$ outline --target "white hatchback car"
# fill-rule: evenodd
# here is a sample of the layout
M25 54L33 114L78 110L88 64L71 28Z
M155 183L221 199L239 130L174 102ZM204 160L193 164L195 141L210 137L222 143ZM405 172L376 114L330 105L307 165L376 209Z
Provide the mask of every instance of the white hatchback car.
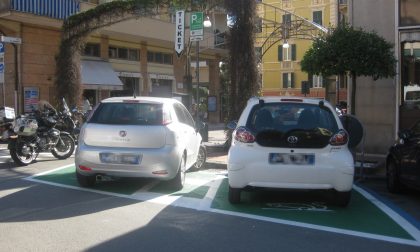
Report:
M93 186L97 176L136 177L143 177L156 178L162 180L169 180L175 190L181 189L184 183L186 170L194 166L198 169L205 161L206 156L205 149L201 144L202 139L192 117L184 105L175 99L150 97L116 97L103 100L91 113L86 122L82 127L76 152L75 159L77 179L81 186Z
M335 204L345 206L350 202L354 173L354 164L353 157L347 146L348 136L334 108L325 100L291 97L262 97L250 99L238 122L228 126L234 130L232 143L228 156L229 201L233 204L240 203L241 190L250 187L278 188L287 189L329 190L334 194Z

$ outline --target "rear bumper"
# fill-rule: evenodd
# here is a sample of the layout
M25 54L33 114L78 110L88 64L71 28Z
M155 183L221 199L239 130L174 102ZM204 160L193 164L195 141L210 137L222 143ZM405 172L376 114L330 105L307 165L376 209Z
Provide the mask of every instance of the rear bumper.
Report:
M100 174L119 177L138 177L155 178L163 180L170 180L176 176L182 156L176 147L177 146L165 146L161 148L151 149L123 148L101 147L88 146L84 144L80 144L76 149L75 160L76 168L78 172L84 175L91 175ZM99 155L102 152L132 154L141 155L141 161L139 165L121 164L111 164L101 162ZM80 169L80 166L84 166L90 168L90 171Z
M324 154L316 154L315 165L296 165L270 164L268 161L268 156L270 152L279 152L279 149L275 149L265 148L261 150L245 146L232 146L228 156L228 171L229 185L233 188L243 188L248 186L259 187L293 189L333 189L339 191L349 191L352 187L354 175L354 165L352 155L346 148L335 152L323 151ZM301 153L310 153L314 151L301 149L295 151Z

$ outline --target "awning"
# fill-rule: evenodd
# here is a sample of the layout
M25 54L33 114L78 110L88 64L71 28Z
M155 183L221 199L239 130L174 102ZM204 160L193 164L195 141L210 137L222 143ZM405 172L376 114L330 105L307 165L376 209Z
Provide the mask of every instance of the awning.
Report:
M119 78L118 78L117 74L113 69L111 64L107 62L102 61L86 60L82 60L81 65L81 80L84 88L87 89L117 90L123 90L123 84Z

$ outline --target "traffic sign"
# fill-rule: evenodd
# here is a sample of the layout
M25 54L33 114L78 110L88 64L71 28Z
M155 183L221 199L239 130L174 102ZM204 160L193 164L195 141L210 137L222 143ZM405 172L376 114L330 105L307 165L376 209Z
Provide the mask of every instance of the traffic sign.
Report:
M0 63L0 73L3 73L4 71L4 63Z
M0 53L4 53L4 44L2 43L0 43Z
M195 36L202 36L203 34L203 12L192 12L190 18L190 36L194 37Z
M21 44L22 41L21 38L13 37L1 36L0 39L1 42L10 43L17 44Z
M203 40L203 36L201 35L199 36L194 36L190 37L190 41L192 42L197 41L202 41Z

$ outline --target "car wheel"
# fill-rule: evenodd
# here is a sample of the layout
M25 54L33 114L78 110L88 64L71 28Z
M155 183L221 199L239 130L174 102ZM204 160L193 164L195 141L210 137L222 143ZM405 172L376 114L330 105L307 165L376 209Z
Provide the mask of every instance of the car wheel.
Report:
M340 207L346 207L349 203L351 199L351 189L350 191L344 192L335 191L334 196L334 201L335 205L339 206Z
M241 189L239 188L233 188L229 186L229 192L228 199L231 204L236 204L240 203Z
M76 174L77 180L80 186L85 187L93 187L96 182L96 177L95 175L91 175L87 176L83 175L76 171Z
M396 164L395 161L391 160L391 161L387 163L387 187L388 191L393 193L397 193L401 191L402 187L402 186L399 180L398 173L398 169Z
M172 189L177 191L182 189L184 185L185 181L186 162L185 157L184 155L179 166L179 168L176 176L170 182L171 187Z
M205 167L206 157L207 159L207 154L205 146L201 145L199 149L199 153L198 153L196 162L193 167L195 171L196 170L199 170L204 168Z

